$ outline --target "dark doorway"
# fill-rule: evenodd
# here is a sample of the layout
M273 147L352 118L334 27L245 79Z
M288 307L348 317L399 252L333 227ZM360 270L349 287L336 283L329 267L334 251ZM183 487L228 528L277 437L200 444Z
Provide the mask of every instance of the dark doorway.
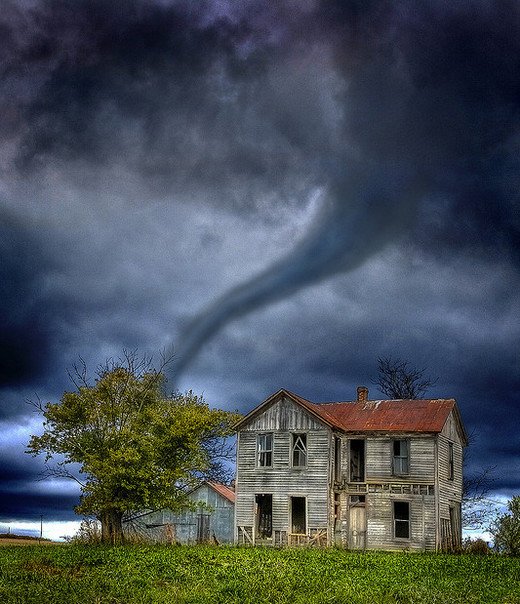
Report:
M291 497L291 532L295 534L307 534L306 507L306 497Z
M262 495L256 495L255 499L256 505L256 523L257 535L260 539L272 537L272 495L260 494Z
M209 541L210 535L210 514L197 514L197 543L204 543Z
M350 482L364 482L365 478L365 440L351 439L350 441Z

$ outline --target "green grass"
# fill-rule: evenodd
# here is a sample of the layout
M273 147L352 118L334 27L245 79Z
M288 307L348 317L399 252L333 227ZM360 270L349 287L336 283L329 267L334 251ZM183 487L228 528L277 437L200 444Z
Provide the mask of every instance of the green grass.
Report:
M372 552L356 553L339 550L239 548L229 547L97 547L67 545L59 547L5 547L0 549L0 602L7 604L113 604L156 603L216 604L220 603L297 604L388 604L437 603L464 604L520 604L520 559L495 556L445 555Z

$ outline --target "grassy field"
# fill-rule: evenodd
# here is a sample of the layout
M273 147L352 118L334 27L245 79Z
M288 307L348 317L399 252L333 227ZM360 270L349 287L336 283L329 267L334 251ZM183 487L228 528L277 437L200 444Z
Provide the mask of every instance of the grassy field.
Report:
M55 545L59 543L44 538L40 539L36 537L24 536L5 534L0 534L0 546L5 546L36 545L34 544L43 545Z
M188 603L331 604L458 603L520 604L520 559L496 556L442 555L372 552L356 553L338 550L278 549L188 546L172 547L118 547L112 548L64 545L60 547L0 547L0 602L7 604L101 604Z

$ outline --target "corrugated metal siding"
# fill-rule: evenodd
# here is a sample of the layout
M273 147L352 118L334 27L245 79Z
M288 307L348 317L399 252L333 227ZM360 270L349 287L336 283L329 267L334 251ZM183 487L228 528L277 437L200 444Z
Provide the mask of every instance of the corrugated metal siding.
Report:
M204 484L190 494L189 498L196 503L201 503L208 507L198 510L175 513L168 509L159 510L142 516L133 521L128 530L148 540L160 542L169 542L173 536L178 543L195 543L197 538L197 523L199 514L209 514L209 538L215 537L220 543L232 543L234 539L234 505L227 499L206 484Z

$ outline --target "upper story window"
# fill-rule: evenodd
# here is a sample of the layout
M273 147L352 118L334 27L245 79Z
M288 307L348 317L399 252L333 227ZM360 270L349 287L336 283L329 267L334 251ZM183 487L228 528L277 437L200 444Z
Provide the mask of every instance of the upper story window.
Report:
M409 502L403 501L393 501L393 508L394 532L394 538L401 539L410 539L410 506Z
M393 440L393 474L398 475L405 475L409 473L409 440L399 439L401 440Z
M448 445L448 476L449 480L454 480L454 448L453 443L449 442Z
M306 466L307 462L307 436L305 433L301 434L296 434L292 434L292 467L302 467Z
M334 437L334 471L335 481L340 482L342 474L341 469L341 439L338 437Z
M273 455L273 433L264 433L262 434L258 434L257 439L257 463L259 467L272 467Z
M349 439L349 446L350 468L350 474L349 478L350 482L364 482L365 478L365 441L361 439Z

